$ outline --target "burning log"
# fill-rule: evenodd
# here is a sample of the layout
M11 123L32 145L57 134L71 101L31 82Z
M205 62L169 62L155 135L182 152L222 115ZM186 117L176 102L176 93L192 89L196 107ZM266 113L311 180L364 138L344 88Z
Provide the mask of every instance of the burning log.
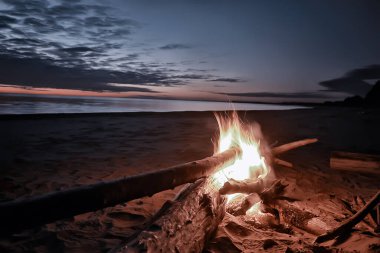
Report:
M361 221L368 215L370 211L376 207L380 202L380 191L378 191L372 199L360 210L351 217L343 222L342 223L342 224L334 229L329 231L324 234L317 237L315 241L316 243L320 243L333 239L338 236L349 232L355 225Z
M233 162L240 151L237 149L230 149L226 151L204 159L183 164L172 167L135 176L127 177L111 181L98 183L67 190L29 198L0 203L0 233L7 234L27 228L44 224L65 218L71 217L78 214L96 210L122 203L145 196L149 196L161 191L173 188L186 183L193 182L200 178L206 177L214 173L219 169ZM16 216L18 221L14 220Z
M264 182L261 178L255 181L249 180L237 181L239 180L230 179L225 183L219 191L222 195L237 193L248 193L246 194L253 193L259 193L264 190Z
M174 202L170 203L168 208L165 204L155 217L146 228L141 231L137 236L114 251L119 253L128 252L201 252L209 239L215 232L225 213L225 208L226 198L220 195L213 185L212 178L201 179L188 187L178 196Z
M374 155L346 152L336 151L331 153L330 163L330 167L333 169L349 171L358 172L363 172L367 173L380 174L380 156Z

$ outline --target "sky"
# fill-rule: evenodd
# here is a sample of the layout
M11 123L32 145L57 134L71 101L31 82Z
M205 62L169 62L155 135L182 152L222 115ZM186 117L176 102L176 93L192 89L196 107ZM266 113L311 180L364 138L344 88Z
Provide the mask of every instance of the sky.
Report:
M41 0L0 0L0 93L48 94L189 99L231 101L284 102L317 102L342 99L348 96L359 95L364 96L380 77L380 1L360 0L298 1L208 0Z

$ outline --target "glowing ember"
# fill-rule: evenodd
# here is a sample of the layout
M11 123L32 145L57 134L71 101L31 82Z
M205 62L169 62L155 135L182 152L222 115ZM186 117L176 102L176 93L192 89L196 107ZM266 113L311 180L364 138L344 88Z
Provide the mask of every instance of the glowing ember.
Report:
M249 124L243 124L240 120L236 112L234 111L230 117L216 114L215 115L218 122L220 134L219 136L219 140L215 149L215 153L223 152L232 147L238 147L241 151L241 155L236 158L233 164L214 174L213 176L215 184L218 188L222 187L224 183L231 179L239 180L263 178L266 177L270 170L269 166L266 164L265 159L260 153L264 148L262 142L262 135L259 127L257 123ZM229 201L240 194L232 194L227 196Z

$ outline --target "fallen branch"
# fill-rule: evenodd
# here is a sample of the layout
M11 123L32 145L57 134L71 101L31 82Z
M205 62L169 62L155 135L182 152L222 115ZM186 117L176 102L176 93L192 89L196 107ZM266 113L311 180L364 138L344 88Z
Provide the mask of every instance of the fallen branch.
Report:
M209 239L213 235L224 216L226 198L220 195L213 186L211 177L210 179L202 179L193 184L189 187L173 202L156 216L149 226L139 233L139 235L112 252L191 252L201 252Z
M231 149L222 153L196 161L183 164L168 168L147 173L106 182L103 182L48 194L24 199L0 203L0 234L9 234L27 228L44 224L65 218L71 217L78 214L96 210L122 203L145 196L149 196L161 191L173 188L186 183L193 182L200 178L206 177L214 173L218 170L233 162L235 158L240 152L236 149Z
M320 243L333 239L338 236L345 233L349 232L353 227L367 216L369 212L373 209L379 204L380 200L380 191L378 191L372 199L360 210L351 217L343 222L342 223L341 225L334 229L329 231L326 233L317 237L315 241L316 243Z
M318 141L318 139L314 138L312 139L306 139L293 142L289 143L276 147L272 149L272 153L273 155L277 155L299 147L304 146L309 144L314 143Z

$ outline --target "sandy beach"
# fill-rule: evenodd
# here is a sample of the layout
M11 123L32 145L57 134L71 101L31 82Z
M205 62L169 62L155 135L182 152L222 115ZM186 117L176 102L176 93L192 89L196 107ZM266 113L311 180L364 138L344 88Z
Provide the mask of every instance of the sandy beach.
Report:
M219 130L213 112L173 112L169 113L126 113L104 114L28 115L0 116L0 201L4 201L21 198L141 173L207 157L213 154L213 146ZM246 122L258 121L268 144L281 144L305 138L318 138L320 142L284 154L282 158L294 163L294 169L274 166L276 176L292 183L292 193L303 198L298 204L301 209L314 211L332 228L351 214L339 204L339 198L351 202L355 195L360 195L367 201L379 188L380 176L336 171L329 168L330 151L337 150L375 154L380 154L380 109L340 108L326 108L321 108L280 111L256 111L238 112ZM35 229L28 230L0 239L0 252L106 252L118 245L140 228L149 220L165 201L174 197L177 189L168 191L95 212L80 215ZM324 250L334 250L372 252L380 252L380 239L359 223L350 237L333 246L331 241L318 246L312 244L316 235L302 231L294 231L290 234L256 228L245 222L243 218L227 214L205 252L298 252L320 252ZM275 242L267 249L262 246L270 239Z

